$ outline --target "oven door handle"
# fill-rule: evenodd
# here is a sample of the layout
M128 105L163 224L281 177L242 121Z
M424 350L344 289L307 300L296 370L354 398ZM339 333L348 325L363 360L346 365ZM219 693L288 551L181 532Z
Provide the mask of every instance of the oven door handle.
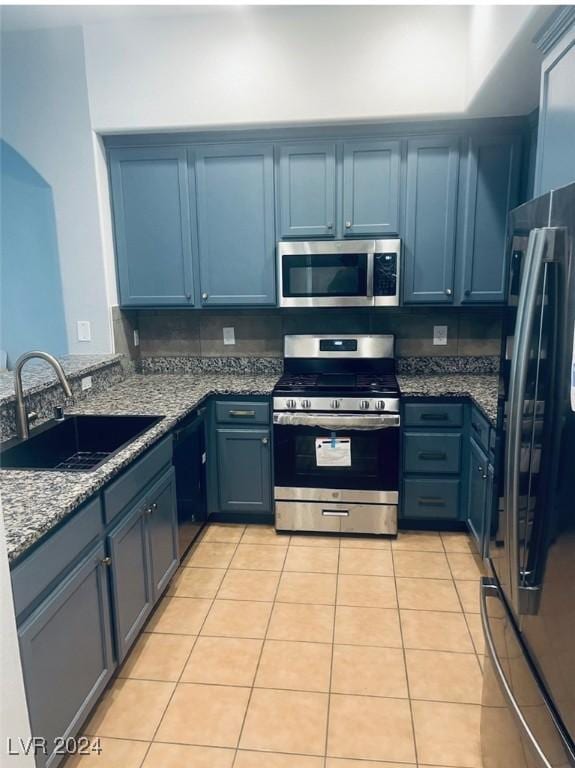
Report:
M399 414L363 415L342 415L303 413L294 413L274 412L272 421L275 425L298 426L309 426L327 429L332 431L343 430L376 430L388 428L398 428L400 424L400 418Z

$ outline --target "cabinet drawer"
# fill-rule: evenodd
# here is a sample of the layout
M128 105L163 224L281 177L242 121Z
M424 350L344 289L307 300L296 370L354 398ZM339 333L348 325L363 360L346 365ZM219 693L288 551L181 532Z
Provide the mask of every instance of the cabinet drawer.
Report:
M472 408L471 413L470 425L471 429L471 434L474 440L485 450L489 450L490 445L490 425L480 412L476 408Z
M415 403L406 403L404 413L404 424L407 426L415 426L430 427L434 426L443 427L459 427L463 425L463 404Z
M102 519L100 498L95 498L83 507L58 530L19 564L14 569L11 574L16 616L20 615L62 574L70 567L86 547L102 535Z
M461 433L440 433L404 432L404 471L408 473L432 474L445 473L456 474L460 472L461 462Z
M269 403L265 402L223 401L216 401L216 421L221 422L244 424L269 424Z
M414 478L404 480L403 518L441 519L459 519L459 503L460 481L456 479L432 479L426 480Z
M145 487L172 459L172 437L168 436L141 458L129 469L125 472L104 491L104 511L106 523L110 523L129 504L143 491Z

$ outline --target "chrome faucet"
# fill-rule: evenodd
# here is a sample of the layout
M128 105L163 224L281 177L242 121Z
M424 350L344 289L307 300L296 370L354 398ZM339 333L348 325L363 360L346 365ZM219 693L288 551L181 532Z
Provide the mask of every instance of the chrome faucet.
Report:
M28 438L29 434L29 422L34 414L28 414L24 402L24 398L22 382L22 368L27 361L33 358L39 358L49 363L53 368L67 398L72 398L72 392L64 371L59 361L51 354L40 351L31 351L22 355L17 359L15 367L16 416L16 428L18 437L22 439Z

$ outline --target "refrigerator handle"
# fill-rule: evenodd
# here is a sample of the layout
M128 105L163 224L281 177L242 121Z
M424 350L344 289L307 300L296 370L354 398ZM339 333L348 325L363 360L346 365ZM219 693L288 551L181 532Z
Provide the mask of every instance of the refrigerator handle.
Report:
M545 251L546 237L546 229L535 229L530 232L520 296L518 306L513 357L511 363L509 401L505 454L505 497L507 513L507 530L509 545L509 572L512 602L516 615L520 615L519 582L519 481L521 458L521 445L524 402L527 380L531 334L537 305L539 280Z
M529 744L540 761L541 768L553 768L553 766L547 759L529 726L513 694L498 656L492 634L487 611L487 597L493 597L502 602L501 594L497 585L493 579L482 577L480 587L480 611L486 652L490 659L499 685L510 710L513 714L525 739Z

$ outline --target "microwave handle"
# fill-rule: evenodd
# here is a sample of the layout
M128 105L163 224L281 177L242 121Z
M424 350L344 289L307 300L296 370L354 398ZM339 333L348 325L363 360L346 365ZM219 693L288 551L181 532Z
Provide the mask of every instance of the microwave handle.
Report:
M368 299L372 299L374 295L374 271L375 253L372 251L367 253L367 291L366 296Z

